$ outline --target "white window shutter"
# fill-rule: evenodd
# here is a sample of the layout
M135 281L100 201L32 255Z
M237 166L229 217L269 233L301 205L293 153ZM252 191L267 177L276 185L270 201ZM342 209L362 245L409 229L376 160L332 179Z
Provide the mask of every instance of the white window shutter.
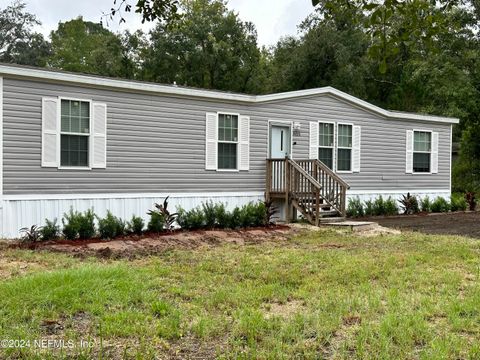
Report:
M361 127L359 126L353 126L352 152L352 171L355 172L360 172L361 155Z
M310 123L309 146L309 159L318 159L319 133L319 123L316 121Z
M406 173L413 173L413 154L414 142L413 140L414 134L412 130L407 130L406 133Z
M206 164L205 166L206 170L217 170L217 161L218 163L217 155L218 149L217 145L218 133L218 124L217 126L218 121L216 113L206 113Z
M432 139L431 160L431 173L434 174L438 173L438 152L439 140L439 136L438 132L433 132L432 135Z
M106 147L107 143L107 105L104 103L92 102L92 123L91 121L92 128L91 135L92 133L91 146L91 168L106 168L107 158L107 151Z
M244 116L240 115L239 118L239 149L238 170L249 170L249 151L250 123L250 119L248 116Z
M59 124L59 118L58 114L59 110L59 98L44 97L42 100L42 148L41 163L42 167L58 167L59 163L59 131L60 133Z

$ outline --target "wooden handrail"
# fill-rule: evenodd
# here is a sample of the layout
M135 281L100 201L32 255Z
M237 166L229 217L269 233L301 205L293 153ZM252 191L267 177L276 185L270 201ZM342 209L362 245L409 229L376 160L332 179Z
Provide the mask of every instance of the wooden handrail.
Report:
M328 174L336 181L348 189L350 188L349 184L346 182L334 172L324 164L324 163L317 159L314 160L317 166L319 167Z
M286 210L285 214L288 222L289 219L289 205L293 205L302 212L305 217L313 223L318 224L323 209L328 208L333 209L344 216L346 212L346 190L350 188L347 183L320 161L315 159L303 160L294 160L287 158L272 158L266 160L266 198L269 199L273 196L277 197L285 197Z
M314 178L309 174L300 166L294 161L290 159L288 159L288 163L298 171L309 180L309 182L319 190L322 188L321 184Z

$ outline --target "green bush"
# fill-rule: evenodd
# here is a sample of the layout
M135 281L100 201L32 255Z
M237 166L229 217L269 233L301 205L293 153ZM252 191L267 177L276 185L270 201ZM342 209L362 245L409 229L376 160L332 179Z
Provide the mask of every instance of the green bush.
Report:
M87 239L91 238L95 236L95 224L94 222L95 216L92 210L90 209L82 213L75 211L71 208L69 213L65 213L62 219L63 228L62 232L65 238L71 240L78 238L83 239Z
M388 216L397 215L399 211L398 207L395 200L391 197L390 197L386 200L385 200L383 205L384 207L384 215Z
M367 216L373 216L374 214L374 205L372 200L366 200L364 206L365 204L365 209L364 209L366 217Z
M80 240L81 239L89 239L95 236L96 231L95 228L95 215L93 211L94 210L89 209L82 214L81 212L78 219L79 223L78 232Z
M204 203L200 206L188 211L180 207L176 207L178 215L177 222L180 227L187 230L206 228L228 228L233 229L250 227L267 226L272 223L272 218L277 211L272 202L251 202L241 207L236 207L230 212L226 210L226 205L222 203L215 204L211 202Z
M448 201L442 197L438 197L432 202L431 207L431 211L435 213L446 212L448 212L450 209L450 205Z
M258 215L256 205L252 203L248 203L240 208L240 227L246 228L247 227L253 227L257 225L258 221ZM260 221L263 217L261 214Z
M237 229L241 227L242 227L242 212L240 208L239 207L235 207L232 212L231 212L229 217L230 217L229 225L228 227L232 229Z
M204 217L205 226L210 229L215 228L218 222L217 219L216 206L212 201L208 201L204 203L202 203L202 209Z
M420 207L422 212L430 212L431 210L431 201L429 197L427 195L425 198L421 199L420 203Z
M359 197L355 197L357 198L350 199L347 209L347 216L353 218L357 217L361 217L365 215L363 205Z
M226 205L222 203L219 203L215 205L215 213L216 225L220 228L225 229L223 228L228 228L230 227L231 217L230 213L226 210Z
M159 212L155 211L151 211L150 213L149 211L150 219L147 226L148 231L158 233L163 231L165 226L165 219L163 215Z
M144 225L145 227L144 221L141 217L133 216L132 215L132 219L128 223L127 229L128 227L128 232L138 235L140 235L143 233Z
M385 206L383 197L381 195L373 201L373 214L376 216L384 215L385 213Z
M45 219L46 224L40 229L40 231L41 237L43 241L53 240L58 238L60 234L60 228L58 224L57 226L57 220L56 218L52 221Z
M107 214L105 218L98 218L97 216L98 222L98 228L101 239L112 239L118 236L121 236L125 234L125 230L126 226L124 221L119 218L114 216L110 211L107 211Z
M468 207L468 204L463 194L452 194L451 199L450 207L451 211L466 211Z
M177 220L178 225L183 229L191 230L196 229L200 229L205 227L205 217L203 212L201 208L197 207L188 211L178 206L177 211L178 215Z

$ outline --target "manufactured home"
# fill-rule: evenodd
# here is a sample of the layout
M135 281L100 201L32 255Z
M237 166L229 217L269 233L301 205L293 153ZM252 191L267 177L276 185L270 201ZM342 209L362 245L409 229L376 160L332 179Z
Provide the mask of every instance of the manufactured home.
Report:
M209 200L228 203L229 207L267 198L281 204L283 218L287 221L297 212L316 224L322 216L343 215L349 198L358 196L363 200L381 195L397 198L408 192L421 196L450 197L452 127L459 119L435 116L388 111L330 87L257 96L108 78L11 65L0 65L0 237L15 238L20 228L34 224L42 225L45 219L59 218L72 207L80 211L92 208L101 216L108 210L123 218L130 218L133 214L144 217L153 204L170 195L171 204L190 208Z

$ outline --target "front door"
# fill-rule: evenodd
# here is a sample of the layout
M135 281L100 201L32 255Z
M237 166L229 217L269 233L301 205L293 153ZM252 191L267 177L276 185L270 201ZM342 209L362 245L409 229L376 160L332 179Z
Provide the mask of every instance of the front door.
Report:
M284 126L272 125L270 129L270 147L269 154L270 158L284 158L291 155L291 136L290 127Z

